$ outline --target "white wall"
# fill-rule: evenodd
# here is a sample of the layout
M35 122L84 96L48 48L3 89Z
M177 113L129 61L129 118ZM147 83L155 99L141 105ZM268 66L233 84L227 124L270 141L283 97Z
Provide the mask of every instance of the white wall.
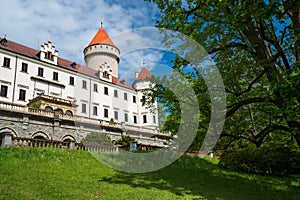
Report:
M142 97L142 93L101 80L89 77L85 75L50 64L1 50L0 51L0 85L8 85L8 97L6 98L0 97L0 102L7 102L21 105L25 105L39 93L44 92L46 95L58 97L69 100L76 100L75 104L78 104L76 115L93 118L93 119L110 120L110 118L114 118L114 111L118 111L118 120L114 120L117 122L124 122L125 118L124 113L128 113L128 122L125 124L145 126L155 126L152 115L149 110L142 106L140 100ZM19 92L20 88L26 90L26 97L25 101L19 101ZM10 68L2 68L4 56L10 58ZM21 72L22 64L23 62L28 64L28 69L27 73ZM44 68L44 77L38 77L38 68L40 67ZM93 106L97 106L98 110L98 116L93 115ZM108 108L109 112L108 118L104 118L104 108ZM58 72L58 81L53 80L53 72ZM82 103L86 103L86 113L82 113ZM143 114L147 113L147 124L143 123ZM74 86L69 84L70 76L74 77ZM82 80L86 81L87 88L83 90L82 85ZM94 92L94 84L98 84L98 92ZM108 87L108 95L104 95L104 87ZM138 124L134 124L134 115L137 115ZM118 90L118 97L114 97L114 90ZM16 56L18 56L17 61L16 78L15 76ZM124 93L127 93L127 100L124 100ZM133 96L136 96L136 103L133 103ZM36 79L36 78L44 80L44 82ZM143 87L148 84L143 83ZM158 121L156 117L156 126ZM14 99L13 96L13 88L14 90Z

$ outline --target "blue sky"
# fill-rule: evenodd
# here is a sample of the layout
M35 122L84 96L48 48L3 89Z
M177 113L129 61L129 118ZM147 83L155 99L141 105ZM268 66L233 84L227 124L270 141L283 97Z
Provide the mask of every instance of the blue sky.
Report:
M6 34L8 39L39 50L41 44L49 40L54 44L59 52L59 56L64 58L84 65L83 50L94 36L99 28L101 20L104 22L104 27L111 37L118 36L120 33L137 28L148 27L154 27L155 23L159 16L159 11L155 4L138 0L50 0L46 1L42 0L9 0L1 2L0 23L0 38ZM154 65L153 63L159 63L163 57L163 52L154 50L147 50L145 51L135 51L121 59L120 68L119 67L120 74L126 72L132 67L136 68L141 67L143 62ZM143 37L136 36L136 40L142 40Z

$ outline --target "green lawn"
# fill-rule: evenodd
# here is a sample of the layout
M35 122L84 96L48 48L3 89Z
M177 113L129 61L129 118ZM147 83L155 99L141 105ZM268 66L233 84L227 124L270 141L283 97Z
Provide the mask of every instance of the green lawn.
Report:
M0 151L0 199L94 199L149 199L153 200L158 199L215 199L234 200L236 199L247 200L285 199L284 200L300 199L300 177L280 178L270 177L266 177L228 172L220 169L212 162L206 160L202 160L197 157L184 156L173 164L161 170L154 172L142 174L130 174L113 170L99 162L92 156L88 152L53 149L21 148L2 148Z

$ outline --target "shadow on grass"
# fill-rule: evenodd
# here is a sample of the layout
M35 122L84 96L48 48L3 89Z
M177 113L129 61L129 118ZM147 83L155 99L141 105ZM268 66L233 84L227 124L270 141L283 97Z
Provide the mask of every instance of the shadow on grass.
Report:
M191 199L222 199L227 200L244 199L273 199L300 199L300 180L296 178L285 178L267 177L229 172L220 169L215 165L203 159L197 157L183 156L174 163L167 167L158 171L154 172L139 174L132 174L120 172L116 173L116 175L100 179L99 182L104 182L116 184L127 184L134 188L139 188L150 189L155 188L161 190L166 190L180 197L191 197Z

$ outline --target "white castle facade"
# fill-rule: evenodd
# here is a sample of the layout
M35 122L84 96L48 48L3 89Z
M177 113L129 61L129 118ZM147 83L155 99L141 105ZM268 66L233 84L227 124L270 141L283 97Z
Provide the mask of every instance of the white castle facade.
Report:
M150 75L146 68L143 68L141 72L137 75L136 80L132 86L118 78L118 65L120 57L120 51L111 40L103 28L101 28L90 43L84 50L84 57L87 67L79 65L74 62L63 59L58 56L58 52L50 41L41 46L41 50L35 50L7 40L3 38L0 44L0 62L1 66L0 81L1 88L0 95L0 101L20 105L27 105L29 101L42 94L71 101L77 107L72 111L67 112L62 109L65 114L72 114L88 118L104 120L108 121L112 119L116 122L124 122L133 125L152 127L158 127L157 114L150 111L143 106L140 100L143 98L142 90L150 85L146 80ZM57 110L61 111L61 108L57 108L49 106L45 109L52 110Z
M0 103L15 105L22 107L28 107L33 106L39 109L51 112L57 112L61 115L79 117L94 120L121 123L134 127L135 126L150 129L157 130L158 126L158 115L156 109L157 106L155 102L151 110L142 105L141 99L144 99L142 90L148 88L150 83L147 78L151 76L149 72L144 66L139 73L136 73L136 79L132 85L118 78L118 66L120 59L120 51L115 45L102 26L84 50L84 59L87 66L82 66L74 62L59 57L59 53L53 44L49 41L43 44L39 50L33 49L0 37ZM42 97L50 101L42 103L38 99Z

